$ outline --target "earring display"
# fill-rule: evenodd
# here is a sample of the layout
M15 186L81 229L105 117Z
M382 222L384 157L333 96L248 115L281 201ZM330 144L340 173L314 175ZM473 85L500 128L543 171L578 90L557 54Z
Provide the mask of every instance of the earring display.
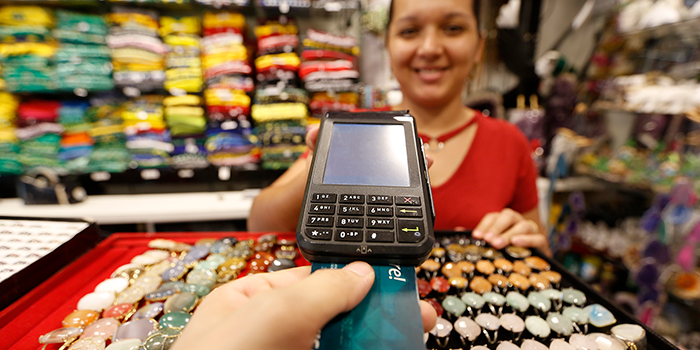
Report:
M461 236L445 236L428 260L417 269L418 285L423 287L419 297L437 308L438 326L425 337L427 349L474 349L507 350L512 349L533 350L572 350L637 349L650 347L647 343L654 342L657 348L673 348L666 341L639 324L633 319L603 300L601 296L556 263L527 248L510 246L501 251L488 247L485 242ZM468 281L468 288L461 288L453 283L449 288L435 288L438 280L462 278ZM469 272L457 267L470 264Z
M10 325L22 323L27 330L12 341L20 345L69 349L117 349L126 348L159 349L173 343L186 326L199 304L212 291L225 283L252 273L264 273L306 264L298 253L295 241L283 234L274 235L210 233L206 234L113 234L90 252L48 280L41 293L29 292L29 301L15 303L23 310L9 321ZM533 251L521 248L498 251L485 248L485 242L452 236L442 240L427 262L416 270L420 296L434 308L439 316L437 326L424 335L427 349L526 350L644 350L648 349L673 350L672 346L655 333L612 305L553 261ZM535 285L517 286L510 282L497 288L480 288L479 283L494 286L489 280L492 275L517 274L508 271L507 264L496 259L505 259L512 265L535 269L534 273L549 271L559 274L557 284L540 292ZM36 302L50 306L44 311L32 307ZM540 259L530 259L531 267L521 260L532 255ZM457 278L467 280L465 284L448 283ZM492 271L483 262L476 266L481 261L488 261L496 268ZM0 312L0 322L6 316ZM469 287L476 280L476 287Z

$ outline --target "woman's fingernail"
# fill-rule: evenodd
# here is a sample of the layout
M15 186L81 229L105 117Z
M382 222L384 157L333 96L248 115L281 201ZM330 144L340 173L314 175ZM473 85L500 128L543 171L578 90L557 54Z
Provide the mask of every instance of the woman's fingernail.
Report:
M503 247L505 245L505 241L503 238L499 237L495 239L491 243L494 247L499 249Z
M479 239L483 237L483 232L479 230L475 230L472 232L472 236L475 238Z
M491 232L489 232L485 234L484 240L489 241L495 236L495 234Z
M348 270L362 277L366 277L371 275L374 274L374 269L368 264L364 262L354 262L347 265L342 269L347 270Z

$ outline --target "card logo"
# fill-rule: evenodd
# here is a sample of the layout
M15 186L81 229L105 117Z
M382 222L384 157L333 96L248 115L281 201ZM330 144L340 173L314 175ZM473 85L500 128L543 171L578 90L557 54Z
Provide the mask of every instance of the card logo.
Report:
M406 279L404 277L400 266L392 264L390 264L391 267L388 271L389 279L404 282L406 282Z

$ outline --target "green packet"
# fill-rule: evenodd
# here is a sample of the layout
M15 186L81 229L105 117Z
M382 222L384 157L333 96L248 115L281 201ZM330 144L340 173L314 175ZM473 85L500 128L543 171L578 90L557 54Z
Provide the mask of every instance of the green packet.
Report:
M0 62L2 63L3 69L19 69L23 68L44 69L50 64L50 59L48 58L35 55L23 55L19 56L14 56L4 57L0 56Z
M54 81L50 80L39 81L35 80L27 81L14 81L6 80L6 85L5 89L9 92L18 93L48 93L55 92L55 86Z
M43 26L0 26L0 42L12 43L17 41L17 37L23 37L27 39L33 39L28 41L38 42L42 42L49 38L50 38L50 30Z
M58 29L54 29L52 32L54 38L62 42L72 43L77 44L97 44L102 45L106 44L106 40L104 35L98 34L94 34L84 33L68 30Z
M9 154L16 154L20 152L20 146L16 143L0 142L0 157L9 156L11 155Z
M44 67L40 69L34 69L30 67L18 66L11 66L7 67L3 67L2 76L6 79L46 79L55 80L55 69L48 67Z
M112 65L110 61L105 59L94 59L92 60L83 62L79 64L67 63L60 63L56 64L56 72L59 77L77 74L81 74L95 76L107 76L111 74L112 70Z
M110 77L106 76L73 75L62 77L57 84L56 90L63 91L72 91L76 89L84 89L88 91L106 91L114 89L114 82Z
M261 163L261 167L266 170L278 170L287 169L295 162L291 160L287 161L264 161Z
M22 174L23 166L22 168L22 163L15 159L10 159L0 156L0 174L9 175L18 175Z
M36 155L20 154L19 160L25 169L32 168L38 166L43 166L51 168L57 169L61 167L61 162L55 157L47 157Z
M111 173L122 173L126 171L129 167L129 161L125 161L101 160L97 160L91 159L87 167L86 172L92 172L103 171Z
M98 58L111 59L111 52L110 48L104 45L94 45L72 44L65 44L60 45L61 46L54 55L54 62L74 62L76 57L83 58Z
M60 9L55 11L55 15L57 20L57 24L56 28L66 30L79 32L100 35L104 36L108 34L108 27L104 17L100 15L84 14Z

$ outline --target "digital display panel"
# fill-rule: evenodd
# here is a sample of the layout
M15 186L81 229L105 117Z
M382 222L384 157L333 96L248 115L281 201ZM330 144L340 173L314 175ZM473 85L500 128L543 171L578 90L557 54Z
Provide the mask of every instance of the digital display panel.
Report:
M400 125L366 124L347 124L337 123L333 125L333 129L326 166L323 179L323 184L360 185L409 187L410 183L405 132L404 127Z

